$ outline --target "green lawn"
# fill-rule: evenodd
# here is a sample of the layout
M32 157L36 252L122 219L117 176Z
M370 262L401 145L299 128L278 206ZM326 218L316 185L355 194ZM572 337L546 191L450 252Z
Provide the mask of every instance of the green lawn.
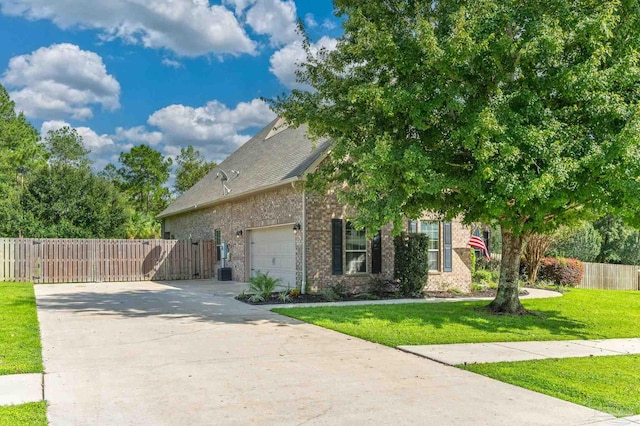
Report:
M43 372L39 326L37 318L33 283L8 283L0 282L0 375L24 373L36 373Z
M21 425L30 426L47 426L46 409L46 402L38 402L9 406L0 406L0 425L8 425L17 426Z
M554 359L486 364L473 364L459 367L506 382L612 414L618 418L640 414L640 355L618 356Z
M557 298L524 300L523 305L534 314L520 317L490 315L482 309L488 302L467 302L353 306L343 307L286 308L273 309L275 312L354 336L393 347L406 345L516 341L532 341L640 337L640 292L574 289Z

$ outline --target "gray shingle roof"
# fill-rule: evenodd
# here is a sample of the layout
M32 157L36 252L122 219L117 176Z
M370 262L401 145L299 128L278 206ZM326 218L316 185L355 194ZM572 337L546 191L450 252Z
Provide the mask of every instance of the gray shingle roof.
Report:
M166 209L158 215L159 218L171 216L215 204L229 198L300 178L329 146L327 139L311 142L306 135L307 125L296 128L287 128L265 139L278 120L277 118L239 148L191 188L179 197ZM220 174L221 169L230 177L224 184L232 191L224 196ZM240 172L236 178L232 170Z

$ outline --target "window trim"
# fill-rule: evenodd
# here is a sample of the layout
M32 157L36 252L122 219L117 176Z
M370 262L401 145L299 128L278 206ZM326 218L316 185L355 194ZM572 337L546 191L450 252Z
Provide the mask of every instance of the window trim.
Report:
M419 233L427 234L427 232L423 232L422 228L422 224L437 224L438 238L437 236L438 249L433 249L428 246L428 253L437 253L436 260L437 258L435 270L429 267L428 273L439 273L443 272L443 261L442 257L443 253L442 240L442 222L435 220L429 220L417 219L417 228Z
M344 248L343 252L345 263L344 275L365 275L369 273L369 263L368 242L366 232L366 227L361 230L356 230L352 225L351 221L344 221ZM349 272L349 264L347 260L347 253L364 253L364 262L365 270L356 272ZM364 249L352 250L347 249L347 236L350 231L361 232L363 233L362 237L364 242Z

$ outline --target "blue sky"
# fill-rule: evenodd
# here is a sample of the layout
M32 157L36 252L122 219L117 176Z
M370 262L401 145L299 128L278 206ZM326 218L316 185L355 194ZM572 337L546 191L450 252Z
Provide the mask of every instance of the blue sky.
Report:
M296 87L294 72L297 63L303 58L299 36L295 31L296 19L303 19L313 42L318 46L332 48L341 30L330 0L153 0L111 0L107 2L88 2L84 0L0 0L0 80L18 107L41 132L69 125L76 127L90 150L97 170L117 160L118 154L136 144L145 143L172 157L178 154L181 147L193 145L210 160L220 161L275 116L259 98L270 98Z

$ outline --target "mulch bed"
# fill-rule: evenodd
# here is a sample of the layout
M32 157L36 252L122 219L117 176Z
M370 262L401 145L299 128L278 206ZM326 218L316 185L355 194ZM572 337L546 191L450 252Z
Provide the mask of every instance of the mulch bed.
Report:
M288 304L311 303L320 303L341 301L355 301L378 300L385 300L402 298L401 296L396 294L391 294L387 296L376 297L369 294L354 295L352 296L342 298L339 300L328 300L321 294L301 294L296 297L291 297L291 299L287 301L283 301L278 297L278 293L274 293L266 300L261 302L249 300L250 296L241 297L237 295L236 300L253 305L269 305Z
M237 296L236 300L253 305L270 305L287 304L336 302L336 300L328 300L321 294L302 294L287 301L283 301L278 298L278 293L273 293L267 300L260 302L256 302L249 300L249 295L241 296ZM490 289L468 293L459 293L447 291L428 291L424 292L424 297L431 298L456 298L461 299L483 297L495 297L497 290ZM398 293L391 293L384 296L377 297L370 294L361 294L343 298L337 301L363 301L390 300L402 298ZM521 290L519 294L521 296L529 294L526 290Z

